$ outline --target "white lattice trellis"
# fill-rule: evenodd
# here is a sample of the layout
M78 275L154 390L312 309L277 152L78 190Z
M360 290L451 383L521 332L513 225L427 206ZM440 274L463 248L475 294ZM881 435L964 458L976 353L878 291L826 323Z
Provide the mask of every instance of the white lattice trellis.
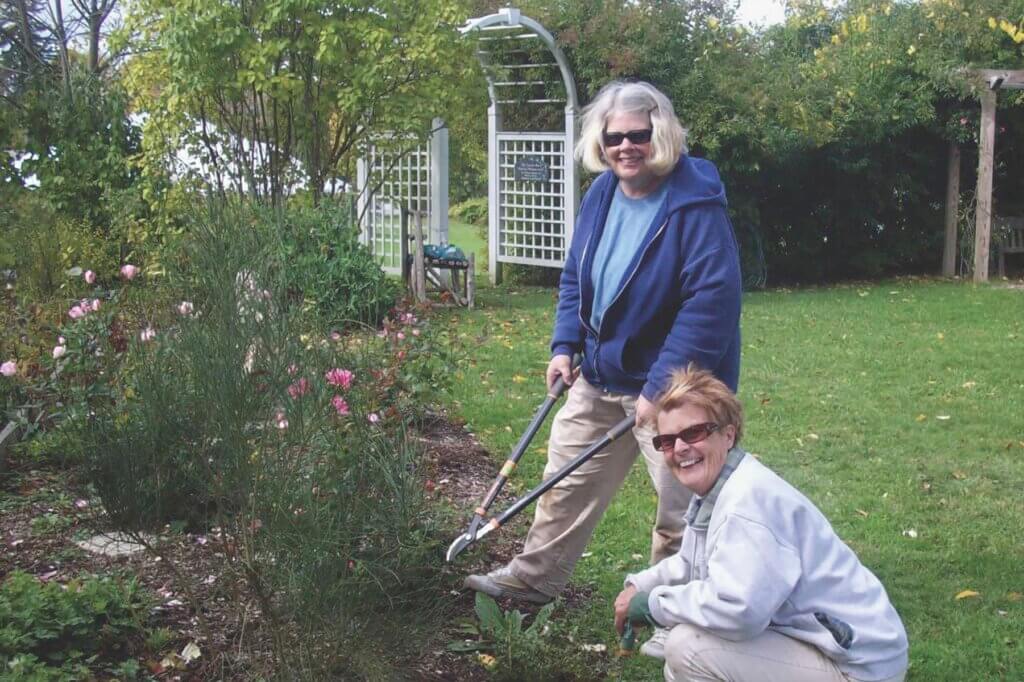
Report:
M434 133L426 144L404 149L392 140L385 146L371 144L358 166L359 213L361 217L361 239L378 259L386 272L401 275L403 270L403 259L408 252L408 244L402 244L402 208L423 212L430 216L428 242L437 243L447 242L448 143L447 130L436 120Z
M563 228L566 220L565 193L565 135L558 133L498 133L499 167L498 256L502 262L544 266L561 265L565 260L566 234ZM516 163L524 159L541 159L550 173L547 181L516 181L515 176Z

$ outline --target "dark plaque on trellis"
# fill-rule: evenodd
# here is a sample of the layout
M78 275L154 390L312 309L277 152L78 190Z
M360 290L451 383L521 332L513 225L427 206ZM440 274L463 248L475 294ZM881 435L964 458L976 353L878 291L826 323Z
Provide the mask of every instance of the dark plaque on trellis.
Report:
M514 180L518 182L526 181L531 182L548 182L550 178L550 173L549 166L541 156L523 156L516 160L514 168Z

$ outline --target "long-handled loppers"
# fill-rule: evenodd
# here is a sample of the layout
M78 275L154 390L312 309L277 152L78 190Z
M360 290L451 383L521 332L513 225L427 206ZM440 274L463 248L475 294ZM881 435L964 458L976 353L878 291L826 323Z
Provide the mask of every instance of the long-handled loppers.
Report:
M502 489L520 459L552 408L568 387L561 376L553 384L544 401L538 408L519 441L502 467L497 478L487 492L479 506L474 511L474 515L466 532L455 540L449 548L445 560L450 561L468 545L472 542L484 520L484 516ZM583 358L577 353L572 360L572 368L574 372Z
M487 507L478 508L472 524L467 532L457 538L448 549L446 560L450 562L467 547L492 531L499 528L592 457L631 429L635 423L635 417L631 415L626 417L612 428L603 438L591 445L547 479L518 500L497 517L493 517L480 528L482 517Z

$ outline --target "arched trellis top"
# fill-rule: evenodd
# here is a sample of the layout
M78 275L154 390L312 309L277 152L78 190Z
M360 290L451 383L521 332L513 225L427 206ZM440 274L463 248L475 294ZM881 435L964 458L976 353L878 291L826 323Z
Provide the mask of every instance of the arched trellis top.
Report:
M530 30L532 34L522 34L514 37L521 38L536 38L542 41L551 53L560 71L566 94L566 104L574 110L578 109L578 102L575 83L568 61L550 33L538 22L524 15L516 8L503 8L496 13L486 16L469 20L461 30L463 35L476 31L490 31L512 29L520 27ZM498 87L505 85L528 85L532 82L526 79L507 83L494 80L493 76L487 68L488 64L484 64L491 103L497 106L503 103L498 94ZM507 67L528 68L543 65L504 65Z
M575 82L565 56L550 33L539 23L514 8L504 8L497 13L471 20L461 29L463 35L471 34L481 45L477 53L485 72L491 103L488 110L488 255L491 282L499 283L503 263L554 268L562 268L571 241L578 204L578 184L573 153L576 143L578 102ZM507 113L518 130L508 130L503 123L502 105L512 105ZM555 126L553 117L555 105L564 103L562 126ZM554 66L560 72L565 98L559 98ZM534 50L535 41L540 41L546 50Z

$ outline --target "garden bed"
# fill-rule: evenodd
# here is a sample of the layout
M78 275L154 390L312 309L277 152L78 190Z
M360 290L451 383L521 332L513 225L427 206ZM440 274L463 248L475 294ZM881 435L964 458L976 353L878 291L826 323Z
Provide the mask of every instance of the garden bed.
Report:
M250 679L274 670L275 665L266 633L259 627L260 609L254 602L231 597L245 592L243 585L227 585L217 569L223 564L224 539L215 532L204 534L173 532L169 528L153 541L155 551L141 551L130 556L108 557L84 551L75 543L99 533L114 532L97 500L91 498L72 472L62 469L31 469L15 460L0 492L0 540L5 545L0 557L0 581L16 570L28 572L41 581L63 583L86 574L135 576L156 599L145 627L150 630L166 629L167 635L160 650L144 650L139 661L141 668L159 679L201 680ZM434 415L413 438L423 450L427 491L436 512L444 516L443 526L454 539L493 480L497 468L489 454L463 426L442 415ZM473 656L449 651L446 644L460 637L456 623L472 617L473 597L461 588L462 575L472 571L487 571L510 560L521 542L531 515L525 513L503 533L495 534L456 564L446 566L440 601L449 604L447 624L417 657L402 666L414 680L484 680L490 677ZM591 596L586 590L571 588L565 596L563 609L582 604ZM190 644L197 646L201 655L186 665L180 654ZM515 496L504 490L493 509L504 508ZM201 604L205 628L192 604Z

